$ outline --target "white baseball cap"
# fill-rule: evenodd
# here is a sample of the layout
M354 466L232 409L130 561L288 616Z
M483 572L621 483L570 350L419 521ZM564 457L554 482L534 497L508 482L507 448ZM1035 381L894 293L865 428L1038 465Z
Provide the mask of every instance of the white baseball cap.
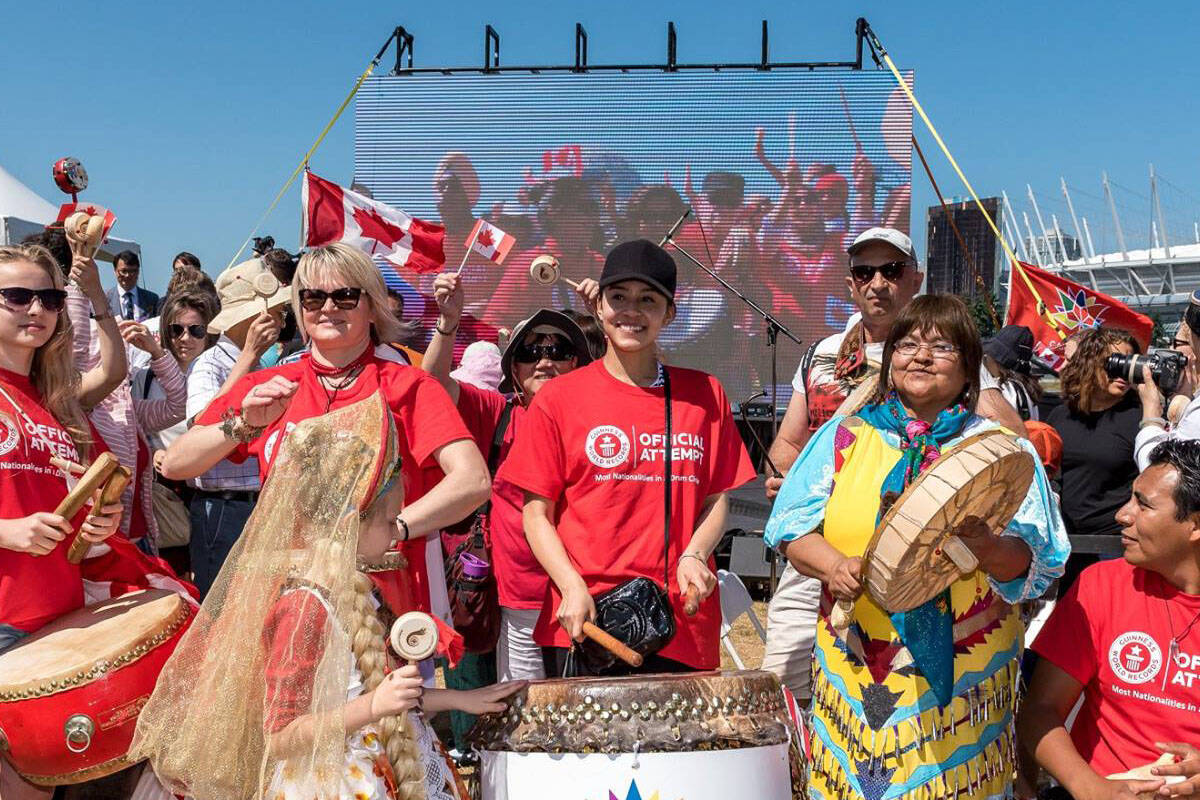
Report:
M906 254L913 262L917 264L917 255L912 241L909 236L894 228L872 227L859 234L847 250L848 254L853 255L864 246L872 242L882 242L888 244Z

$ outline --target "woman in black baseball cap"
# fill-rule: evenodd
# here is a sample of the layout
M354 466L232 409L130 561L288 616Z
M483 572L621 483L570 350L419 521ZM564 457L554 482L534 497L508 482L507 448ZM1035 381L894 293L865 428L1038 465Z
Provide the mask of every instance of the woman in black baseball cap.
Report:
M640 613L665 623L657 640L625 641L645 656L640 672L712 669L719 665L720 612L712 554L723 532L727 508L725 492L753 478L754 472L736 429L720 383L708 373L661 364L657 336L675 317L676 267L671 255L648 240L635 240L617 245L608 255L599 281L584 281L580 292L589 294L608 342L604 357L555 379L539 390L498 478L525 491L524 529L534 554L551 578L551 591L543 604L533 638L544 647L547 676L563 675L573 643L582 640L585 623L595 623L621 639L639 626L622 619L611 599L651 580L658 588ZM609 674L626 670L589 644L573 665L578 674ZM692 617L683 612L689 594L699 609Z

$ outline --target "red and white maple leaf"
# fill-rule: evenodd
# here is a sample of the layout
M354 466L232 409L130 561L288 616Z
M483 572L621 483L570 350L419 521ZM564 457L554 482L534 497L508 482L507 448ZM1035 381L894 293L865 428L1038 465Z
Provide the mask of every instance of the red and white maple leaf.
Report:
M393 248L396 242L404 239L406 235L404 229L388 221L373 209L364 209L355 207L353 211L353 217L361 229L363 237L373 239L378 244L373 244L371 252L374 254L376 246L382 245L389 250Z
M490 227L483 227L480 231L477 237L477 244L481 247L486 248L495 247L495 242Z

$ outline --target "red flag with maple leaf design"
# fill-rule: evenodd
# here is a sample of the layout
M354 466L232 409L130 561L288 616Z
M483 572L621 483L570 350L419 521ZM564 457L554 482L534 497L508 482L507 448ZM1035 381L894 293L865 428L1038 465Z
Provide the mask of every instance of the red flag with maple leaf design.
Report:
M340 241L350 244L373 256L379 256L397 267L405 267L420 274L440 271L444 264L444 230L442 226L419 219L306 171L302 191L304 211L304 240L306 246L313 247Z
M1053 369L1061 367L1063 340L1074 333L1103 325L1128 331L1139 341L1144 349L1148 348L1154 323L1149 317L1136 312L1120 301L1024 262L1020 262L1014 268L1010 281L1009 301L1006 321L1007 325L1022 325L1034 332L1034 354Z
M503 231L494 225L482 219L478 219L465 245L497 264L501 264L515 243L515 237Z

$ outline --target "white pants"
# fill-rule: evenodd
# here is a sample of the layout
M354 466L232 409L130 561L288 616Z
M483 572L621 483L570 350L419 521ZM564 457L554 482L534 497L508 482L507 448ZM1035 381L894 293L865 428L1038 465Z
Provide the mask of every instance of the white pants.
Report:
M806 706L811 697L813 651L822 585L818 579L802 576L788 563L767 609L767 636L762 668L777 675L784 686L790 690L801 707Z
M540 614L540 609L518 609L501 606L501 625L497 653L497 681L524 680L539 680L546 678L542 657L542 649L534 642L533 631Z

